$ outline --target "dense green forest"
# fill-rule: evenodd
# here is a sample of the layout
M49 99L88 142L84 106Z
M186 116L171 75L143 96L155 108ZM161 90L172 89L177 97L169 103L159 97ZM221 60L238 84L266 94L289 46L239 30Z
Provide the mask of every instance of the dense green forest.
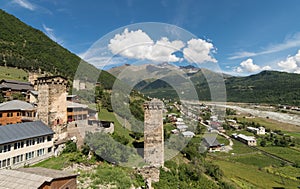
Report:
M42 32L27 25L12 15L0 10L0 24L1 28L0 33L0 66L15 67L30 71L36 72L38 71L65 76L70 79L73 79L81 60L78 56L72 53L52 40ZM88 80L94 80L96 76L100 76L98 79L106 89L111 89L116 77L114 77L105 71L100 72L97 68L85 62L82 62L81 66L82 73L77 72L76 78Z
M226 80L227 97L228 101L242 102L265 103L275 104L279 104L300 105L300 75L298 74L274 71L262 71L261 73L253 75L246 77L232 77Z
M243 77L225 77L224 80L226 88L227 101L236 102L267 103L272 104L277 104L300 105L300 75L298 74L274 71L263 71L257 74ZM176 91L172 89L172 87L162 80L156 80L152 82L140 82L136 87L141 90L144 94L151 96L157 96L160 98L178 98ZM198 94L200 100L211 100L210 88L207 81L207 77L220 77L220 74L212 72L204 75L201 71L189 77L194 84ZM215 87L219 84L211 82L211 86Z

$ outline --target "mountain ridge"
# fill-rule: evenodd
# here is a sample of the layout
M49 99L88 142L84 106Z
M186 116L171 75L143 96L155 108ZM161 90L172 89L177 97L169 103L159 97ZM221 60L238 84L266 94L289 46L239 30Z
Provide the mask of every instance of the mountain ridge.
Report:
M180 71L184 70L188 78L193 82L200 100L211 100L211 92L210 87L220 85L220 81L224 80L226 91L227 101L238 102L262 103L277 104L300 105L300 75L295 73L290 73L279 71L266 70L249 76L233 76L221 73L215 72L205 68L197 68L197 70L193 67L177 67ZM143 80L136 84L135 89L139 90L148 96L162 98L178 98L178 95L171 85L164 81L172 80L172 74L168 74L168 76L161 75L155 79L151 79ZM144 67L145 72L157 73L168 73L168 71L164 70L167 66L149 64ZM115 73L118 68L114 68ZM124 69L124 67L120 67L120 69ZM149 71L147 72L147 66ZM191 70L194 72L191 74ZM117 71L121 72L122 70Z

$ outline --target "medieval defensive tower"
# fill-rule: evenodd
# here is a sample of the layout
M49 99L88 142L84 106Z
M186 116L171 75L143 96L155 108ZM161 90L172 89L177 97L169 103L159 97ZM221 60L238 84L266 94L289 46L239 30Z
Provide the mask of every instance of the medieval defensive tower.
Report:
M62 124L67 123L67 106L66 102L67 90L67 81L68 80L63 77L59 76L52 76L48 77L41 77L36 80L36 85L38 92L38 108L37 112L38 114L38 118L51 127Z
M152 166L158 167L163 166L164 162L164 148L163 127L163 102L157 99L154 99L149 102L144 103L144 158L145 162L151 165Z

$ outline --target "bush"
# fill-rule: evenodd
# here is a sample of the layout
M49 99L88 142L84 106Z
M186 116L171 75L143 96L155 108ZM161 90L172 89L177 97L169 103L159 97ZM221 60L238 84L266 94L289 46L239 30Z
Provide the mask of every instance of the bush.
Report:
M260 146L265 147L266 146L266 142L267 141L263 140L260 142Z
M218 165L215 165L211 163L205 163L206 172L205 173L210 176L216 179L216 180L220 180L222 178L223 174L223 173L219 167Z
M66 145L63 151L63 153L68 153L77 152L77 147L76 143L70 140L66 142Z

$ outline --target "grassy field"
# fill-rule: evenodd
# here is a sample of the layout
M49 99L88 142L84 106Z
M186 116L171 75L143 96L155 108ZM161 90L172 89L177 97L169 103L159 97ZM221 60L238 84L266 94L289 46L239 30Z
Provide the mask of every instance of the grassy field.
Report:
M250 154L234 157L231 158L232 161L239 162L244 164L251 165L261 168L269 166L279 166L281 165L281 161L278 160L267 156L263 154L259 153L252 153L254 154Z
M278 187L293 188L297 188L298 185L299 187L299 182L272 174L265 171L261 170L256 166L251 165L237 162L233 162L221 160L215 160L214 163L220 166L221 169L224 173L226 178L227 178L233 182L240 188L266 188Z
M297 168L290 166L279 167L275 167L269 166L271 167L266 167L265 170L270 173L282 176L283 177L295 180L298 180L297 177L300 177L300 169L298 168Z
M219 135L217 135L217 139L220 144L229 145L229 143L228 139L225 138Z
M255 150L251 148L250 148L246 145L238 141L234 140L233 141L233 150L229 152L239 155L240 154L251 153L255 152Z
M82 156L82 154L78 152L75 152L71 153L64 153L56 157L52 157L36 164L31 167L43 167L53 169L61 170L71 165L76 162L77 163L86 163L91 164L95 163L95 161L94 159L88 160Z
M300 151L295 150L287 147L258 147L261 149L272 154L274 154L284 159L288 160L292 162L295 162L300 160Z
M28 77L28 73L25 71L21 69L14 68L8 67L0 66L0 79L8 79L12 80L27 81Z
M122 136L123 136L129 140L131 143L133 140L129 135L129 130L122 126L116 116L113 112L109 112L105 109L101 109L99 115L99 119L105 121L113 121L114 123L115 129L114 127L115 131L114 132L119 135Z
M225 176L229 181L234 183L238 188L270 188L274 187L297 188L300 184L296 177L300 175L300 169L290 166L283 166L284 164L279 160L269 157L254 149L248 147L244 144L240 142L233 140L233 150L228 153L222 153L218 152L216 153L208 154L207 158L212 161L216 164L219 165ZM274 147L261 148L291 161L294 160L299 159L300 155L297 151L288 148Z

